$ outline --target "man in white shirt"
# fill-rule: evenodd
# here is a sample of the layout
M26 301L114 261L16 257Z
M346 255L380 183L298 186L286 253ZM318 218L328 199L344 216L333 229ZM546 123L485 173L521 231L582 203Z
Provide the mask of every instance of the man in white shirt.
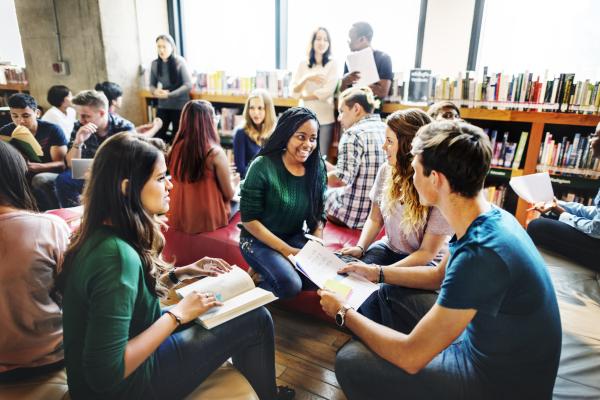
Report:
M47 96L47 102L53 106L49 109L48 109L41 119L45 121L53 123L61 127L67 141L69 140L71 135L76 118L76 113L71 103L72 94L69 88L63 85L54 85L49 90Z

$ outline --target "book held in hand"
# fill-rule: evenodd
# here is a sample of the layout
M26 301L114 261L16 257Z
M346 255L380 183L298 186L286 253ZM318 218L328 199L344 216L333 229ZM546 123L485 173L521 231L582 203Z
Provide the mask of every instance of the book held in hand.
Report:
M183 298L193 291L198 292L210 292L214 294L218 301L223 302L222 306L212 308L197 318L196 322L209 329L228 321L273 301L278 299L272 292L256 287L247 272L234 265L231 271L212 277L206 277L186 286L176 290L178 297Z
M346 264L330 250L314 241L309 240L297 255L289 257L295 267L320 288L329 290L336 293L341 296L345 303L356 309L375 291L378 289L378 285L357 274L352 273L348 274L338 274L337 271Z
M26 127L21 126L17 126L12 133L11 136L0 135L0 139L9 143L13 146L30 162L41 162L41 158L44 154L42 149L35 137Z

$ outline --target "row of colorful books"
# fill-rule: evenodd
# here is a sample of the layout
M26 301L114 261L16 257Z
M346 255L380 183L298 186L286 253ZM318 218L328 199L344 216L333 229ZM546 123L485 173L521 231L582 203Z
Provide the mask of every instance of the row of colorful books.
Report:
M243 77L228 76L225 71L218 71L211 73L196 73L196 90L201 93L217 95L225 95L246 96L253 90L258 88L267 90L273 97L291 97L291 72L280 70L274 71L257 71L255 76Z
M497 206L502 208L504 204L506 196L507 189L507 185L500 185L498 186L489 186L484 189L484 195L487 200Z
M474 72L459 73L456 77L442 77L433 75L431 70L417 69L411 70L407 85L401 72L395 74L389 102L432 102L444 100L450 100L461 106L476 108L478 107L563 112L596 113L600 110L600 81L594 82L589 79L577 80L574 73L562 73L554 77L541 77L527 71L515 74L500 73L489 73L486 66L481 77Z
M518 142L513 142L509 141L509 132L504 132L503 136L499 136L497 130L490 130L486 128L484 130L490 138L492 149L493 151L491 165L497 167L517 169L520 167L525 150L529 133L525 131L521 132Z
M223 135L233 135L233 130L242 123L243 117L240 113L240 108L235 108L223 107L220 111L220 133Z
M592 134L586 134L576 133L572 138L566 135L559 139L554 137L552 133L547 132L541 145L538 160L538 164L544 166L572 168L573 169L587 169L600 172L598 159L594 158L589 143Z
M590 206L594 205L594 201L595 197L594 195L577 193L569 192L565 192L567 193L563 193L560 197L561 200L569 202L576 202L585 205Z
M28 84L27 76L25 68L9 65L0 65L0 85L13 84Z

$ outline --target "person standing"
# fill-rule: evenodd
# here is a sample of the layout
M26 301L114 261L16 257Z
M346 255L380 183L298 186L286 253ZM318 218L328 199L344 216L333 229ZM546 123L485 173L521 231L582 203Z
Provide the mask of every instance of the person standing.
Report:
M153 61L151 66L150 83L150 89L153 95L158 98L158 102L157 117L161 119L163 124L155 137L163 139L166 143L170 143L179 129L179 121L183 107L190 99L190 92L192 89L192 79L188 68L185 59L177 54L176 47L174 40L170 35L162 34L157 37L156 42L158 58ZM166 132L172 123L172 128L170 137Z
M327 29L319 26L312 34L307 60L303 60L299 65L292 83L293 95L301 100L301 104L315 112L320 125L319 140L320 148L323 155L327 155L332 142L335 119L334 112L334 94L337 84L337 63L331 57L330 35Z

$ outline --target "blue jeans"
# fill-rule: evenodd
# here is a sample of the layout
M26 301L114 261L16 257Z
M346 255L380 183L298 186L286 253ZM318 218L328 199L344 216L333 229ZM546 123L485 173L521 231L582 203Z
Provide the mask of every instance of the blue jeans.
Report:
M261 399L275 399L276 393L273 322L270 314L263 306L225 323L210 330L194 323L188 325L172 334L162 343L154 354L154 367L152 376L141 398L148 399L181 399L190 393L231 356L234 366L244 375Z
M412 375L380 357L358 340L352 340L339 351L336 357L335 371L337 379L349 400L362 399L427 399L432 398L455 399L467 399L492 398L493 394L486 385L484 377L480 376L465 350L459 337L456 341L438 355L424 368L416 374ZM383 284L377 292L373 293L361 307L361 313L365 310L377 311L372 315L365 315L383 325L404 333L409 333L436 302L437 294L433 292Z
M260 241L249 234L243 233L240 238L240 247L243 257L252 268L262 276L263 280L258 287L271 291L280 299L289 299L294 297L299 294L302 289L309 290L315 290L318 288L305 277L297 272L289 260L275 250ZM307 241L302 232L290 236L281 238L289 245L296 248L302 248Z
M58 203L55 190L55 182L58 175L57 173L47 172L42 172L33 176L31 180L31 186L32 192L36 200L39 211L44 211L58 208Z
M408 254L398 253L389 248L384 238L373 243L369 246L361 260L363 262L367 264L390 265L399 261L408 256Z
M79 206L80 204L80 196L83 190L85 181L82 179L73 179L71 170L69 168L57 176L55 183L56 193L58 198L60 207L63 208Z

